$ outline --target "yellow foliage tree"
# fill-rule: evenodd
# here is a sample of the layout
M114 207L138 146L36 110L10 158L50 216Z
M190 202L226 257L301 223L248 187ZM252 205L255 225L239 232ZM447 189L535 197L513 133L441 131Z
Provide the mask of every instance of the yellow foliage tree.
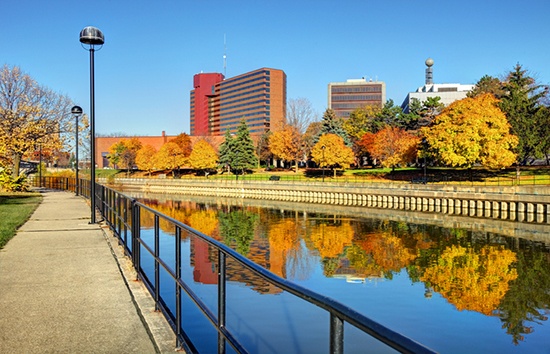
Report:
M172 176L176 175L175 174L175 170L178 169L186 164L188 159L187 159L179 145L173 142L168 142L161 147L161 148L155 155L155 166L161 169L167 169L172 170Z
M62 148L69 136L63 133L74 132L70 111L72 103L68 97L59 94L39 85L29 75L25 74L17 67L11 67L4 65L0 70L0 155L0 161L12 169L12 175L15 179L19 175L20 163L23 156L39 148L53 152Z
M204 170L213 169L217 166L218 160L218 155L216 151L212 145L205 140L198 140L195 144L190 155L189 160L190 165L195 169L200 170Z
M346 146L343 139L339 136L334 134L323 134L313 148L311 152L312 160L321 167L332 167L339 166L344 169L349 168L350 165L354 163L355 159L352 149ZM333 171L336 177L336 170Z
M296 173L298 170L298 160L303 156L302 147L302 138L300 133L296 127L287 125L280 130L272 133L269 138L269 148L272 154L278 158L287 161L295 161Z
M155 164L154 157L157 152L153 146L149 145L146 145L139 149L136 155L136 163L137 167L141 170L147 171L150 175L151 171L155 169Z
M318 226L313 228L310 235L310 238L314 246L319 252L320 256L324 258L336 258L343 253L345 246L351 245L353 239L354 231L349 222L343 222L342 225L331 225L321 224Z
M501 300L509 289L509 282L517 278L517 272L511 265L517 260L514 252L494 246L485 246L478 253L474 249L458 246L451 246L443 251L436 264L427 268L420 279L425 282L435 290L440 293L459 310L473 310L490 316L498 307Z
M491 94L484 94L471 98L467 98L454 102L443 110L441 114L436 117L432 126L423 128L422 131L432 152L446 165L470 167L478 163L486 167L495 169L502 168L512 165L516 160L516 155L513 151L518 144L518 138L510 133L510 126L505 115L497 105L499 101Z

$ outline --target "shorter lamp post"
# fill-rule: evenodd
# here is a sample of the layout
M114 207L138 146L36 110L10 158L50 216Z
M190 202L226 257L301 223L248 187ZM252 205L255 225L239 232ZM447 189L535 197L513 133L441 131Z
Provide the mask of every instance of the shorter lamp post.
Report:
M40 142L39 147L39 182L39 187L42 187L42 145Z
M320 148L322 148L322 164L323 162L322 171L322 182L324 182L325 176L325 165L324 167L325 161L325 150L326 146L324 145Z
M83 112L81 107L79 106L73 106L70 112L74 115L75 119L75 175L75 194L79 196L79 159L78 150L79 140L78 136L79 128L79 122L78 124L79 117L82 113Z

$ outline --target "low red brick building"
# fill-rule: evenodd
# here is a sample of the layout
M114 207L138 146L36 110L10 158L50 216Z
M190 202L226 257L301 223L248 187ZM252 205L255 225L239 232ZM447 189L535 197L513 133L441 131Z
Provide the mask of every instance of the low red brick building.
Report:
M152 146L158 151L166 143L174 139L178 135L166 135L163 130L161 136L129 136L107 137L95 137L95 162L97 168L104 168L109 167L109 162L106 157L109 153L109 150L111 146L123 140L127 140L135 138L141 142L143 146L148 145ZM190 136L192 146L199 140L207 140L214 148L218 149L220 144L224 141L224 136Z

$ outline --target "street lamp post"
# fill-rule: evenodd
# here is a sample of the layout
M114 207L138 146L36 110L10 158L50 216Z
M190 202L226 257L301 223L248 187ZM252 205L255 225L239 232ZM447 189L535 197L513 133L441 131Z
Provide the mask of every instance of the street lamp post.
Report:
M80 41L84 48L90 51L90 134L91 146L90 150L91 158L90 175L91 173L90 186L91 216L90 224L96 223L95 212L95 108L94 85L94 53L97 46L100 50L104 43L104 35L99 29L91 26L87 26L80 33Z
M322 182L324 182L325 176L325 165L324 167L325 161L325 150L326 146L324 145L320 148L322 148L322 160L323 164L322 169Z
M75 175L75 193L78 197L79 193L79 159L78 150L79 140L78 135L79 129L79 125L78 121L79 117L82 113L83 112L81 107L79 106L73 106L70 112L74 115L75 119Z
M40 142L39 149L39 183L39 187L42 187L42 145Z

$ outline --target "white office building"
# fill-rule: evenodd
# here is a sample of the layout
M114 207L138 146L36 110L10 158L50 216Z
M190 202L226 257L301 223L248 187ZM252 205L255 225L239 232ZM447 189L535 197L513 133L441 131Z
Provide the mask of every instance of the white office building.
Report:
M421 102L426 101L428 97L439 97L441 98L440 102L446 106L455 101L465 98L468 92L473 89L475 85L471 84L459 84L455 83L435 84L433 82L433 71L432 67L434 62L430 57L425 63L427 67L426 72L426 82L424 86L420 87L414 92L409 93L401 105L405 113L409 113L409 106L412 100L413 99L417 99Z

